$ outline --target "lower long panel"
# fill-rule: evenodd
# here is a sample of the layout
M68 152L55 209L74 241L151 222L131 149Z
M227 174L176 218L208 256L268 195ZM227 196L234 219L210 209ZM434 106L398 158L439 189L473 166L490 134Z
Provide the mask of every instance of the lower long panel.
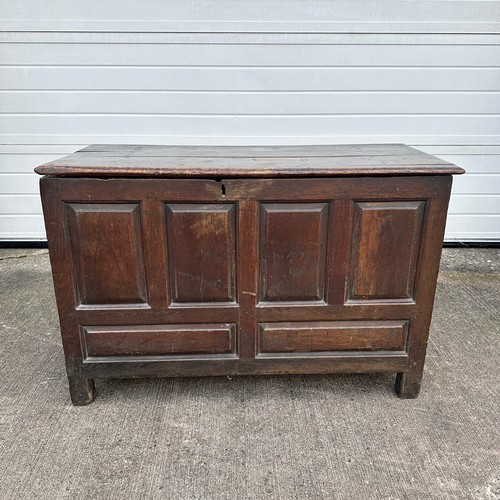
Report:
M259 353L280 353L342 351L405 351L407 332L407 321L403 320L393 321L368 321L318 321L300 322L266 323L260 324Z
M236 324L177 324L175 325L142 325L120 326L87 326L81 327L82 341L86 356L97 357L146 355L169 355L234 353L236 349Z
M85 360L82 368L85 377L92 378L162 377L190 376L254 375L275 374L301 374L346 373L407 372L408 358L406 353L386 351L379 351L375 353L357 352L328 353L305 357L297 355L262 355L255 359L246 360L240 359L234 354L203 356L142 356L104 357L100 358L90 357Z

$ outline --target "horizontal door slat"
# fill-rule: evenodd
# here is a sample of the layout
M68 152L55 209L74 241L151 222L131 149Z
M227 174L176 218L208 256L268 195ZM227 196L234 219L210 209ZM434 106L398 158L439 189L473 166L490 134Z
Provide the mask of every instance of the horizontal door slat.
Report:
M475 93L453 92L352 92L348 91L336 92L321 91L317 92L269 92L265 91L251 92L149 91L91 92L74 90L72 91L42 91L38 92L22 91L0 91L0 109L2 113L45 113L52 114L61 113L66 115L91 113L102 115L111 113L123 115L132 114L230 114L234 115L339 114L457 114L500 113L500 92L481 92Z
M251 136L255 137L282 136L302 137L307 130L308 136L316 136L315 143L329 143L327 136L344 136L344 144L350 136L356 136L368 142L365 136L384 135L386 139L378 142L398 142L390 140L388 136L399 136L407 134L411 136L434 135L433 143L440 141L435 135L467 135L473 132L475 136L498 136L498 125L500 118L496 115L443 115L427 116L423 115L403 116L386 115L350 116L238 116L206 116L202 115L182 116L117 116L83 115L78 116L64 115L26 115L22 116L5 114L0 116L0 134L44 135L50 131L50 135L71 135L71 142L75 142L76 136L122 136L121 143L129 142L128 136L144 136L153 139L155 135L170 136L197 136L199 145L201 136ZM95 142L102 143L102 139Z
M477 68L472 71L466 68L290 68L230 68L218 67L196 68L170 68L96 67L92 68L58 67L29 67L23 68L3 67L0 89L17 89L54 90L58 89L115 90L250 90L258 91L269 90L349 90L353 91L392 90L402 91L407 90L472 90L477 91L500 90L500 68Z
M181 47L177 44L150 44L118 43L113 44L91 43L75 43L71 44L41 43L5 43L0 45L0 63L7 65L64 65L159 66L294 66L421 66L425 67L440 66L448 67L453 66L475 67L484 66L497 66L500 59L500 46L490 45L364 45L294 45L293 48L286 44L255 44L251 45L231 44L185 44Z

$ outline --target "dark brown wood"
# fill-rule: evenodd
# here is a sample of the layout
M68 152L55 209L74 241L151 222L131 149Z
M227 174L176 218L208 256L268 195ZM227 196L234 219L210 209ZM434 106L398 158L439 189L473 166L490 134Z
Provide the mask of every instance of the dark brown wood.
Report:
M158 200L152 200L146 199L140 203L141 211L141 220L143 232L148 238L148 243L143 247L145 268L148 296L148 304L151 308L146 311L150 315L155 311L163 310L167 308L171 301L171 299L168 288L167 267L167 250L165 230L166 230L165 219L165 210L164 203ZM88 312L92 318L91 309L87 307ZM98 313L99 309L94 308L94 312ZM111 317L108 313L107 317Z
M180 325L142 325L123 327L118 326L106 327L82 327L87 356L106 356L179 354L194 353L232 353L235 349L235 325L226 324L216 325Z
M235 204L167 204L167 239L169 251L170 274L173 302L231 302L235 300Z
M241 360L254 359L257 351L257 324L255 320L255 308L257 300L258 284L257 270L258 252L258 211L257 202L244 200L238 203L239 216L238 221L238 250L237 254L238 270L238 298L239 312L238 355Z
M60 199L58 179L43 177L40 181L40 189L47 237L49 244L50 252L49 252L60 323L61 334L72 403L77 406L88 404L93 401L95 385L94 380L83 373L83 348L76 313L78 302L75 276L69 250L70 245L65 228L66 213L64 204Z
M395 351L343 351L330 353L318 353L313 356L290 353L262 353L254 359L242 359L234 355L160 356L135 356L89 357L84 361L82 369L84 376L90 379L101 378L156 377L243 375L319 374L338 373L356 373L399 372L407 369L408 354Z
M270 323L261 324L260 347L259 352L308 352L331 351L372 350L404 351L406 342L406 321L350 322L333 321L329 322L312 321L306 322Z
M401 397L416 397L421 383L452 175L463 170L400 144L267 148L92 146L66 159L37 168L38 172L52 175L41 179L41 191L72 402L85 405L93 399L94 378L111 377L360 372L388 371L398 373L396 389Z
M306 183L302 182L298 190L297 179L230 179L222 178L216 181L209 179L154 179L148 178L128 179L120 178L108 179L76 178L58 177L61 200L69 203L83 196L95 203L116 200L122 202L135 202L139 199L143 199L174 202L217 202L221 203L246 200L263 202L284 201L328 201L353 200L352 188L353 178L344 177L324 178L308 178ZM409 175L389 178L379 176L355 178L357 191L356 200L375 200L379 201L390 200L424 200L430 197L444 196L448 187L438 180L448 176L415 176ZM186 191L189 191L189 200L186 200ZM386 189L390 181L391 190Z
M260 301L323 301L325 289L325 272L328 213L328 203L277 203L275 204L264 204L260 206L261 216L260 225L261 229L260 242Z
M96 304L147 303L147 298L143 251L143 242L139 204L86 204L67 204L67 228L71 244L73 261L76 270L77 292L80 304Z
M351 247L352 251L349 276L348 299L360 300L375 299L412 299L414 278L416 270L416 262L419 250L422 220L425 203L421 201L410 201L406 202L357 202L353 204L354 215Z

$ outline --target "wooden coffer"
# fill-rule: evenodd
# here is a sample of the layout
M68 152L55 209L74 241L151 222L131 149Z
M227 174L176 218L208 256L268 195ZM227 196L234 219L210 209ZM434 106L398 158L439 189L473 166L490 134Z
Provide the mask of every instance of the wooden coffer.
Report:
M66 158L38 167L46 226L72 402L83 405L93 400L94 378L169 376L359 372L397 372L396 389L401 397L414 397L419 393L452 177L462 169L404 145L270 147L266 148L117 146L90 146Z

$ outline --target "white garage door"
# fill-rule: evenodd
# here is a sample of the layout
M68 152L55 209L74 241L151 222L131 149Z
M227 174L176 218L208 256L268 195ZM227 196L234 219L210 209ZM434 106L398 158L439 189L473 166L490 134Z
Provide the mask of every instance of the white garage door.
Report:
M311 144L403 142L456 163L469 172L455 180L446 237L448 241L500 241L500 2L452 1L207 0L198 2L172 1L33 1L11 2L1 0L0 37L0 240L39 240L45 238L38 193L38 181L32 167L92 143L205 144Z

